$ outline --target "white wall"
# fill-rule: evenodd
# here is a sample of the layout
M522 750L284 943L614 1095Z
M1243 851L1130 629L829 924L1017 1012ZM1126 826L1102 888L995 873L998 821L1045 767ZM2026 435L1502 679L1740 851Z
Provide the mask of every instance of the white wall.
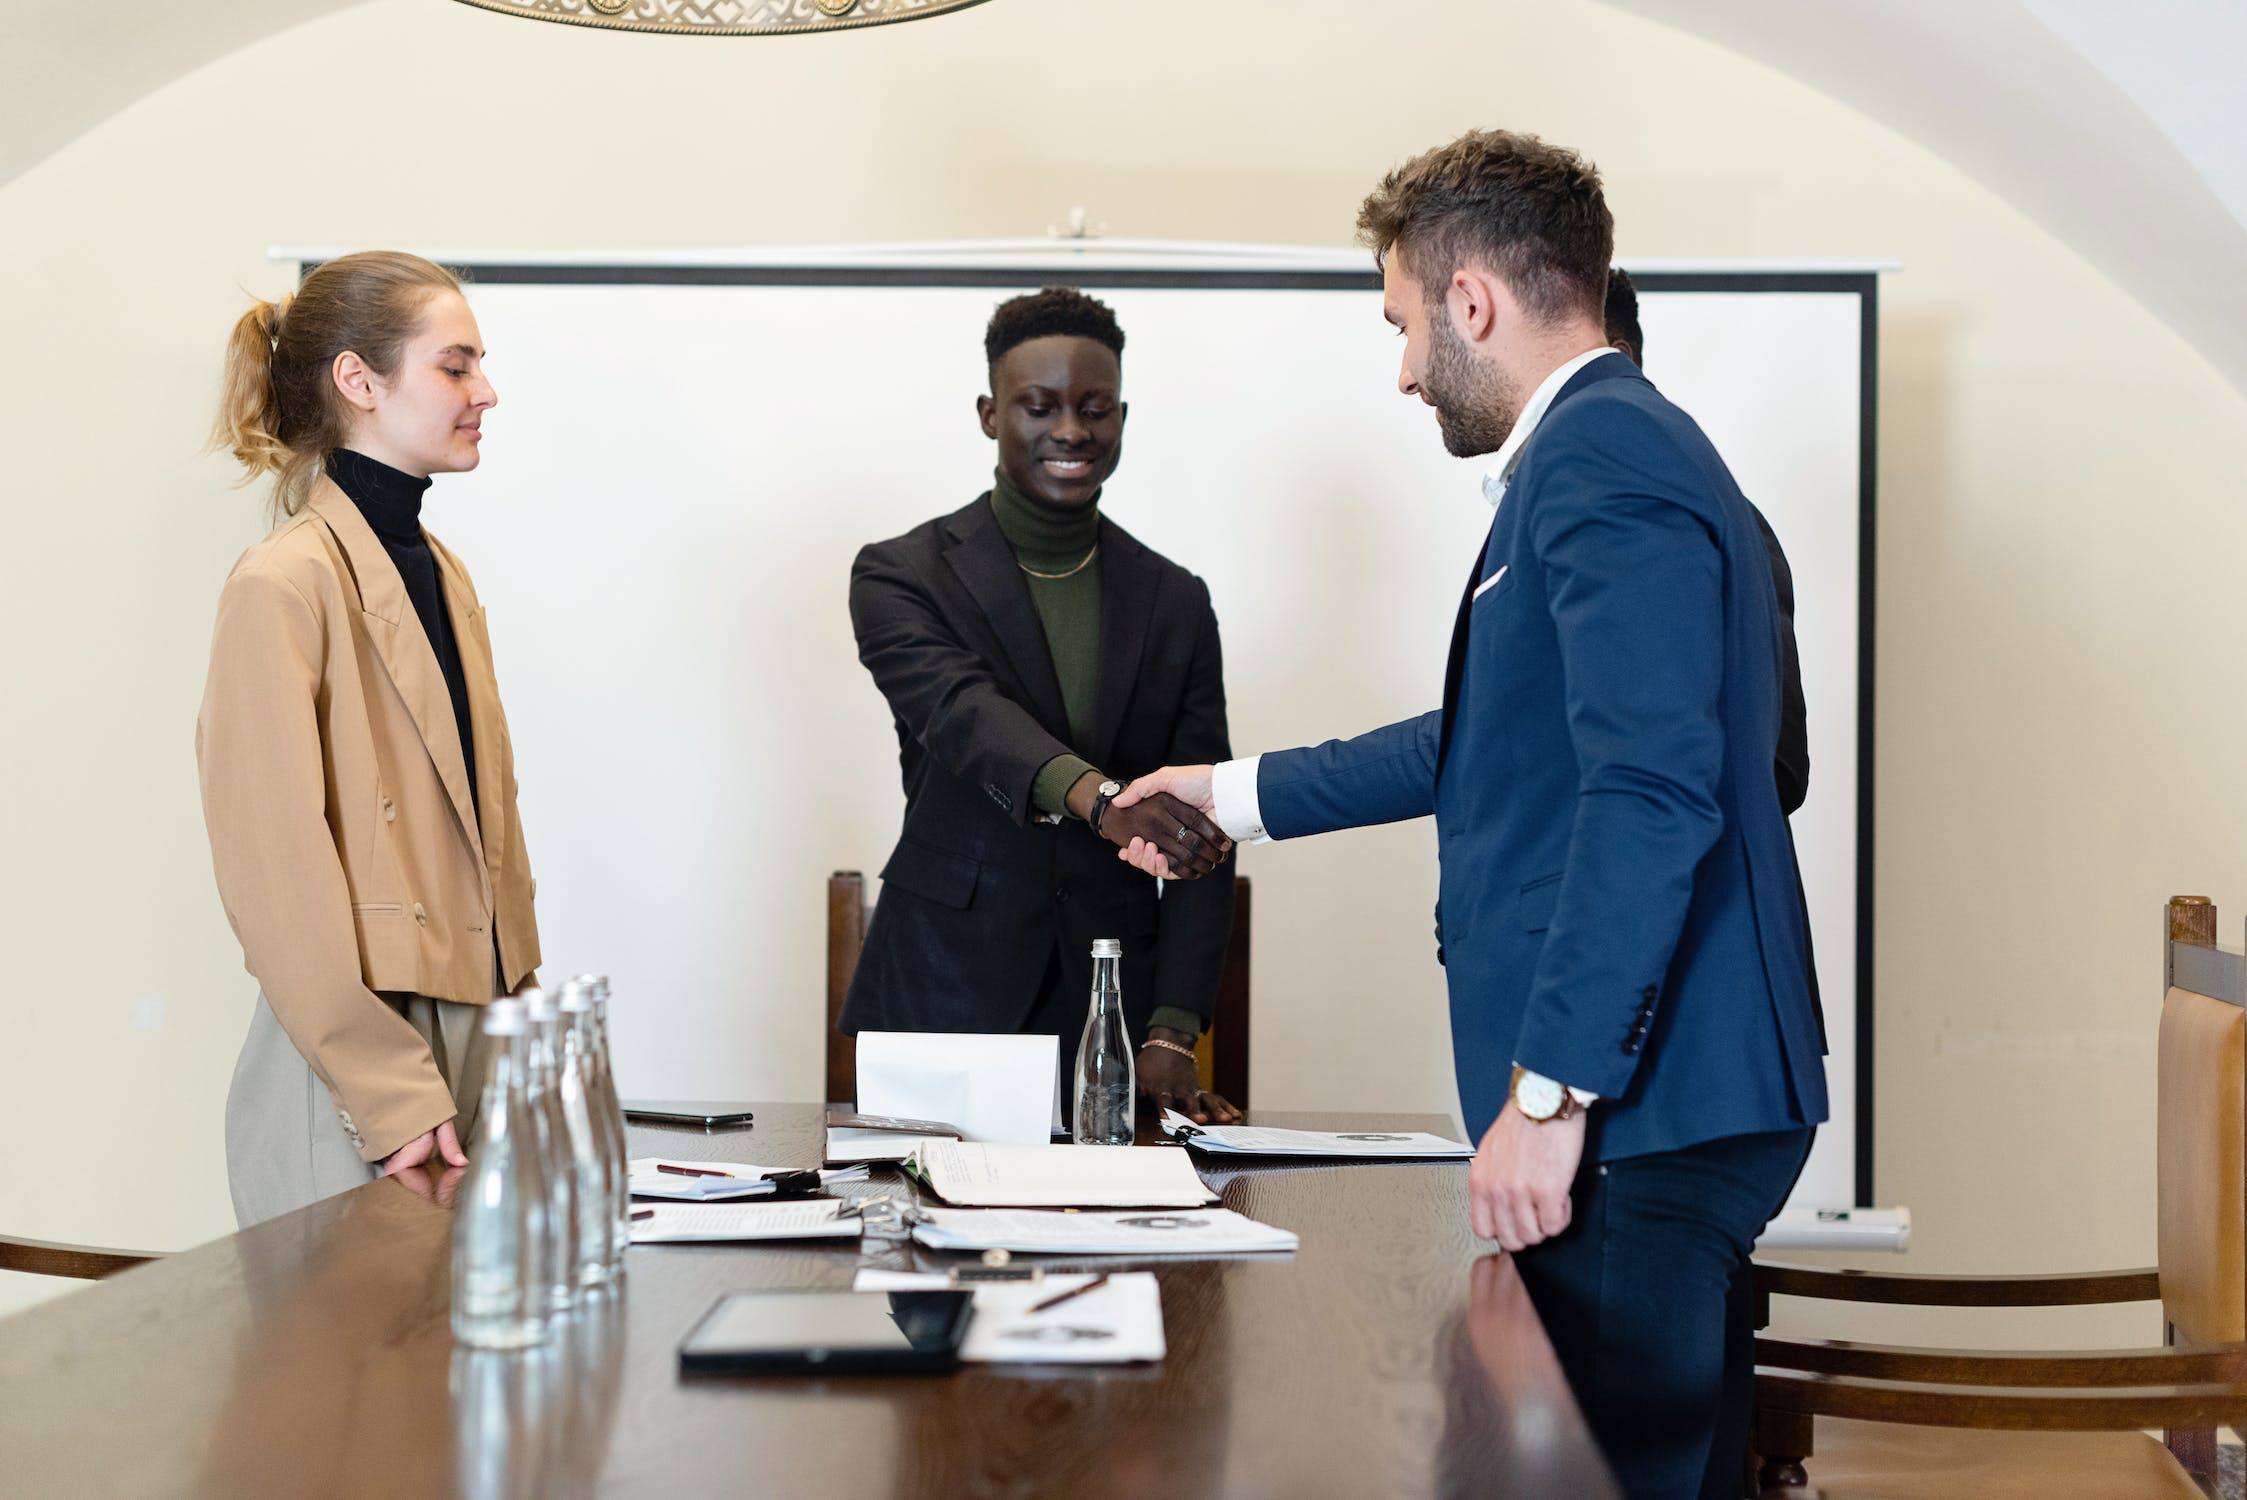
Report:
M296 29L153 95L0 189L0 496L9 544L0 553L0 782L12 789L0 902L10 1054L0 1098L0 1224L48 1237L179 1246L228 1228L218 1120L249 986L209 886L189 750L212 598L258 507L198 452L219 348L245 289L280 290L268 244L693 245L972 237L1038 230L1081 202L1120 235L1338 243L1365 188L1392 161L1476 123L1524 125L1589 150L1605 167L1626 256L1895 256L1883 328L1879 824L1879 1193L1916 1209L1920 1266L2048 1268L2150 1261L2152 1049L2159 902L2177 888L2247 903L2247 797L2229 773L2247 709L2224 685L2241 642L2247 403L2147 313L1988 192L1897 136L1733 55L1587 2L1471 5L1401 25L1345 0L1215 9L1181 0L1012 0L941 21L837 38L725 43L579 34L439 4L390 0ZM1333 1104L1405 1104L1442 1072L1372 1022L1348 1035L1295 1042ZM1364 848L1425 837L1403 828L1292 852L1344 878ZM1259 941L1289 942L1281 911L1264 911Z

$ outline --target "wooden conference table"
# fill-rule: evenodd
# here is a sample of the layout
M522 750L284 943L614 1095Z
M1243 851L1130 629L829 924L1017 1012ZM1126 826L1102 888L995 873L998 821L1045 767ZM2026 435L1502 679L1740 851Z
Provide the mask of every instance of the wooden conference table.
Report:
M945 1376L681 1381L674 1346L720 1292L752 1287L847 1286L861 1258L855 1240L840 1248L643 1246L630 1251L626 1287L534 1357L455 1349L448 1326L450 1211L388 1179L0 1320L0 1496L9 1497L642 1497L1108 1497L1522 1497L1600 1500L1615 1493L1512 1266L1469 1235L1463 1164L1203 1169L1230 1208L1300 1233L1295 1257L1159 1265L1169 1353L1157 1367L973 1367ZM634 1153L810 1166L823 1149L818 1105L758 1105L754 1128L713 1132L635 1129ZM1257 1124L1450 1131L1439 1116L1256 1114ZM906 1191L887 1168L876 1191Z

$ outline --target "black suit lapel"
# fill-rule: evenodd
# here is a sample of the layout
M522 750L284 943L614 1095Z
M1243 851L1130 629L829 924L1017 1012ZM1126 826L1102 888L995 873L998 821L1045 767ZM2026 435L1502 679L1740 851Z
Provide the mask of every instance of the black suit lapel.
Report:
M1153 556L1133 538L1104 518L1101 529L1100 584L1100 628L1090 744L1083 751L1095 765L1107 770L1132 689L1136 684L1159 585L1159 571Z
M1437 774L1439 778L1448 750L1455 721L1458 698L1467 653L1472 604L1485 575L1491 543L1497 528L1495 516L1482 548L1478 550L1459 603L1447 664L1442 701L1442 715L1437 762Z
M1015 556L997 524L987 494L952 525L955 542L945 553L945 558L975 602L998 639L1041 724L1065 744L1069 738L1066 710L1044 631Z

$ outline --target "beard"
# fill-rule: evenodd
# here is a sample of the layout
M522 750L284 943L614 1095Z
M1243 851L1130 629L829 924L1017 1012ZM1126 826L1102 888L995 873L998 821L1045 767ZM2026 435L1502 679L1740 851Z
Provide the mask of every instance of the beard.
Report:
M1422 393L1435 407L1446 450L1454 457L1473 457L1492 453L1502 446L1517 423L1523 400L1515 382L1499 369L1475 358L1439 308L1435 308L1428 368L1420 382Z

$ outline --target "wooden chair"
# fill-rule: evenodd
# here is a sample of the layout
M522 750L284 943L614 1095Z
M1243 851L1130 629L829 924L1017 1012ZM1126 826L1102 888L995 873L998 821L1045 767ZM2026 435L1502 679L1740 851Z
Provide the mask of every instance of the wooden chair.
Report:
M1211 1021L1198 1041L1196 1061L1201 1084L1246 1109L1249 1099L1251 881L1243 875L1235 878L1233 920ZM855 1040L839 1030L843 1007L865 938L870 913L862 872L846 871L833 873L827 883L827 1025L825 1081L828 1102L851 1102L856 1100Z
M157 1253L135 1252L50 1242L0 1235L0 1271L86 1279L101 1279L160 1257Z
M2203 897L2178 897L2168 904L2166 982L2158 1046L2158 1266L2104 1274L1974 1278L1845 1271L1761 1263L1756 1268L1759 1327L1768 1326L1771 1295L1900 1305L1971 1307L2045 1307L2159 1300L2167 1320L2166 1346L2089 1352L1953 1350L1759 1338L1754 1439L1763 1493L1844 1494L1869 1500L1972 1496L1977 1500L2167 1497L2188 1500L2212 1492L2216 1427L2247 1422L2247 1009L2247 956L2215 947L2215 908ZM2166 1428L2166 1445L2144 1431Z

